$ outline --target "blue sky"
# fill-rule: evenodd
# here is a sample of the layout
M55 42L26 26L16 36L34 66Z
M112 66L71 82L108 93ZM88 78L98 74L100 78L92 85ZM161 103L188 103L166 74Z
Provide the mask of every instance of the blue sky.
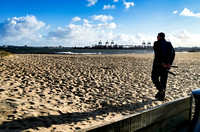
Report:
M109 42L113 40L116 44L139 45L144 41L147 42L152 42L156 41L157 32L166 32L166 39L172 42L175 47L180 46L200 46L200 7L200 1L196 0L0 0L0 45L17 45L40 46L58 46L60 45L69 47L72 46L83 46L95 44L100 40L104 43L108 40Z

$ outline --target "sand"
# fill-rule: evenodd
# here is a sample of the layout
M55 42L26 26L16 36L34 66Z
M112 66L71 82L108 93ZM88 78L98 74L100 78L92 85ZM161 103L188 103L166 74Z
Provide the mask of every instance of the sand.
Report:
M0 131L34 131L49 132L66 131L68 132L85 128L107 121L143 110L157 106L170 101L190 95L192 90L198 88L200 84L200 53L177 53L174 65L179 67L170 69L178 76L169 75L167 86L166 97L165 101L159 101L154 98L157 91L151 80L151 74L153 58L153 54L114 55L41 55L37 54L35 55L25 54L13 55L0 60Z

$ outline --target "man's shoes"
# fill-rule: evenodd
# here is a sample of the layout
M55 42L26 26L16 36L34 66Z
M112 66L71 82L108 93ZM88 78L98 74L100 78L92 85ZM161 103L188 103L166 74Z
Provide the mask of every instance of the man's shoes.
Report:
M160 91L162 92L158 92L155 96L155 98L156 98L160 101L164 101L165 99L165 91Z

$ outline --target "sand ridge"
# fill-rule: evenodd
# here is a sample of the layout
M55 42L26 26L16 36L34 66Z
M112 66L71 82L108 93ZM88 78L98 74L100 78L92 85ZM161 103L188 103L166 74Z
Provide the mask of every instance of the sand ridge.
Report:
M167 87L166 100L163 102L155 100L154 96L157 92L151 80L151 74L153 58L153 54L114 55L45 55L35 54L15 55L11 57L2 59L0 63L0 131L70 131L79 130L86 127L129 114L159 105L166 102L190 95L192 90L198 87L200 83L199 79L200 75L200 69L198 68L200 64L200 53L177 53L174 65L176 65L180 68L176 69L172 68L171 70L178 75L176 77L169 75Z

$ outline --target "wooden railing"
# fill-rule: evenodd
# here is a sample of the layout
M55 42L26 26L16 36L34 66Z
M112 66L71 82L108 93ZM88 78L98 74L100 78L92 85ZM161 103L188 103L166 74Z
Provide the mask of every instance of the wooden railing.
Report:
M157 132L174 131L179 127L189 123L191 119L192 103L192 98L193 97L190 96L183 98L170 102L161 105L150 109L148 109L138 113L129 115L124 117L107 122L97 125L91 126L91 127L80 130L78 131L81 132L132 132L136 131L141 132Z

